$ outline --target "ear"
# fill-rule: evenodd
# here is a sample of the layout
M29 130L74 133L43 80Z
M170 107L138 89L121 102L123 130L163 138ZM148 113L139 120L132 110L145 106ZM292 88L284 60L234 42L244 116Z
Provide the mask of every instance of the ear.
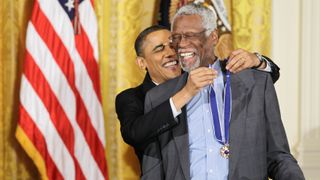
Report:
M138 56L137 58L136 56L136 63L139 67L140 69L145 70L146 70L147 66L146 61L143 57Z
M212 31L209 37L211 38L215 46L217 44L219 39L218 34L218 30L216 29L213 31Z

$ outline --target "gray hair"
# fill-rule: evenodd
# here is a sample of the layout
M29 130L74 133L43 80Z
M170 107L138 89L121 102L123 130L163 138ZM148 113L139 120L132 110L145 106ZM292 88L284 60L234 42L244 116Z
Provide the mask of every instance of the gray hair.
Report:
M181 7L174 16L171 25L171 30L173 30L173 25L176 19L177 18L184 15L199 15L202 19L202 24L203 26L206 30L205 35L208 36L210 35L212 31L214 31L217 27L217 16L215 12L208 8L200 4L196 4L192 3Z

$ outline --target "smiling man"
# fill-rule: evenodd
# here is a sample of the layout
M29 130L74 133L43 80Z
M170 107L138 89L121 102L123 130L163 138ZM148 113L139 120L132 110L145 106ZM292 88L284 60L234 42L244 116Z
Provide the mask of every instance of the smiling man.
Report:
M210 83L201 87L195 85L185 91L193 95L182 108L174 104L179 112L176 119L177 125L158 136L158 140L160 148L164 179L187 180L191 179L198 180L228 180L237 180L241 179L256 180L267 180L268 178L284 180L290 179L303 180L304 176L297 162L291 154L282 122L276 94L271 78L268 73L251 69L246 69L238 73L231 73L229 63L236 64L240 61L234 62L219 61L214 53L214 48L218 41L218 35L216 29L216 16L212 11L201 5L189 4L178 10L172 22L172 33L170 39L176 51L183 69L188 72L177 78L167 81L152 89L145 95L145 113L151 112L165 100L175 95L188 87L190 83L200 82L193 76L208 69L215 69L217 77ZM187 99L191 96L180 96L173 100ZM164 121L165 117L159 117L158 121ZM257 66L262 65L257 62Z
M181 69L176 54L174 50L170 48L169 43L169 36L171 35L170 31L160 26L154 26L154 28L150 28L149 31L144 31L147 33L150 31L155 30L144 37L144 34L142 34L138 37L136 42L135 49L137 49L137 55L136 62L141 69L147 69L152 81L158 84L162 83L167 80L171 79L180 75L181 73ZM146 38L143 40L141 39Z
M181 92L168 99L151 111L144 115L144 104L145 94L152 88L159 84L163 83L168 80L177 77L181 74L181 69L175 51L170 46L170 42L169 38L171 34L167 28L155 25L148 28L141 32L137 38L135 44L135 48L137 56L136 61L137 65L143 70L147 70L145 78L142 84L134 88L130 88L117 95L116 100L116 111L121 124L121 133L125 142L133 146L140 162L141 170L141 179L153 179L151 180L163 179L162 169L161 152L157 139L158 135L177 125L176 117L178 112L176 106L181 108L188 99L176 97L181 97ZM212 82L216 74L212 69L208 69L197 74L199 81L195 83L199 86L204 86Z
M193 96L197 92L202 88L212 83L217 75L216 71L210 68L204 67L196 69L190 73L190 79L185 87L175 94L163 100L163 102L144 115L144 105L146 93L155 86L177 77L181 74L181 70L175 50L171 48L170 40L171 34L167 28L161 26L155 25L145 29L140 33L135 42L136 60L137 65L143 70L147 70L144 81L137 87L127 89L117 95L116 100L116 110L121 126L121 133L125 142L134 147L140 163L141 169L141 179L148 179L152 180L163 179L171 179L166 177L168 169L163 169L162 157L160 144L163 140L158 136L173 129L180 123L177 117L180 111L176 109L181 109ZM250 68L254 65L259 63L258 58L252 53L240 49L235 51L231 55L233 64L231 67L235 72L246 68ZM271 68L276 81L279 74L279 69L275 69ZM264 65L259 68L265 68L266 64L263 60ZM270 62L272 68L277 66ZM245 58L240 60L243 55Z
M216 59L214 53L213 49L218 41L218 37L217 30L214 29L216 25L205 22L203 26L201 16L195 15L190 15L188 16L179 16L175 18L176 22L173 26L173 32L171 38L172 42L178 51L178 56L182 66L183 70L189 72L194 69L200 67L207 67L211 64L213 64ZM210 36L211 31L212 35Z

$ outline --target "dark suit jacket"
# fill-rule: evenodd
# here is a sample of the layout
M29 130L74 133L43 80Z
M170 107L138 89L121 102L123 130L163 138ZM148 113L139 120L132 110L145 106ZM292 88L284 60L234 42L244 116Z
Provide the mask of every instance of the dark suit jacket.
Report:
M257 180L267 179L269 178L287 180L304 179L303 174L294 157L291 155L280 115L277 98L273 84L269 74L254 70L245 70L239 73L231 75L232 101L232 113L230 123L230 143L229 180L242 180L240 179ZM183 111L179 118L178 124L170 130L159 135L159 142L165 179L190 179L189 166L188 130L185 107ZM187 80L188 74L186 73L181 76L160 85L154 88L147 93L145 100L145 112L148 112L162 103L164 99L168 99L182 88L185 84Z
M121 124L121 130L122 136L125 142L134 147L136 153L140 162L142 179L149 179L153 180L160 179L173 179L167 176L163 172L162 162L160 143L165 135L159 138L159 135L165 132L171 133L170 129L174 127L178 124L176 120L174 120L168 98L157 107L155 107L149 112L144 115L144 106L145 94L156 85L151 81L149 74L147 73L143 82L143 83L136 87L128 89L120 93L116 98L116 111ZM276 81L279 77L279 67L266 57L271 63L273 81Z
M140 162L142 179L153 179L151 180L163 179L163 174L156 174L162 171L161 158L159 144L156 137L163 132L171 128L177 124L177 122L173 117L169 101L169 98L154 109L144 115L144 101L146 92L156 86L151 80L149 74L147 73L142 84L134 88L131 88L124 91L117 95L116 100L116 112L121 125L121 133L125 142L134 147L136 153Z

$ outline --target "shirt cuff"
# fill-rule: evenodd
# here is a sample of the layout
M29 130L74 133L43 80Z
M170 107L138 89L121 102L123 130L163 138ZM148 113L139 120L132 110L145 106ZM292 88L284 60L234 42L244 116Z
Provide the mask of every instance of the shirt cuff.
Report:
M169 99L169 100L171 108L173 115L174 119L175 118L179 115L181 114L181 109L177 110L173 102L172 98Z
M266 58L262 57L265 62L266 62L266 66L265 69L259 69L259 70L271 73L272 71L270 63Z

